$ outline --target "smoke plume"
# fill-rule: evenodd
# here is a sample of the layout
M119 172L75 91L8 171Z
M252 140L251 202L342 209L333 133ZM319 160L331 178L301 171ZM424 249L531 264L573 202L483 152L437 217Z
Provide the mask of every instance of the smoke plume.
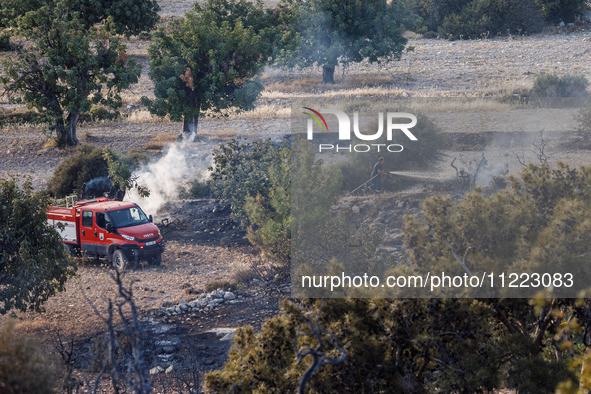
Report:
M214 144L201 142L187 142L193 139L189 138L169 145L162 156L157 160L146 165L134 174L139 184L148 188L151 196L145 198L141 197L135 189L128 192L126 199L137 202L147 214L157 215L162 206L168 201L178 198L180 189L193 179L205 179L209 177L207 169L212 163L211 152Z

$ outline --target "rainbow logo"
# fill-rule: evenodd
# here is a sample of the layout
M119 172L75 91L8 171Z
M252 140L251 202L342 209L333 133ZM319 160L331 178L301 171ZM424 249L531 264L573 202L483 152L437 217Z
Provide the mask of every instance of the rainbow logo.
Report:
M303 108L312 112L313 113L305 112L303 113L307 115L308 115L314 119L319 125L321 129L321 130L325 130L328 131L328 127L326 122L324 118L319 112L308 107L303 107Z

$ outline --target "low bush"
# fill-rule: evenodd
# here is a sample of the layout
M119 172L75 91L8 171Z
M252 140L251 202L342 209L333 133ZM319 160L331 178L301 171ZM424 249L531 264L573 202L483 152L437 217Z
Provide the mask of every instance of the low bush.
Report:
M541 12L533 0L520 1L488 0L474 0L467 3L457 12L452 12L445 17L439 27L439 32L442 37L454 39L476 39L486 37L490 35L521 34L530 34L539 32L545 27Z
M28 111L24 112L18 112L0 113L0 127L3 127L11 125L16 125L29 123L30 124L38 124L43 123L43 119L41 115L34 111Z
M211 188L214 196L219 200L220 204L231 208L231 217L245 229L250 225L244 208L247 197L254 197L258 195L267 196L270 186L269 173L269 167L280 161L279 148L272 143L270 139L264 140L259 139L251 142L239 139L233 139L213 150L213 166L209 168L211 172Z
M111 176L113 184L118 185L124 191L136 187L141 195L149 195L149 191L137 184L132 176L132 169L145 162L146 156L131 151L127 156L123 156L107 148L94 147L90 145L81 145L76 149L75 153L61 162L48 182L48 191L52 197L61 198L73 194L82 196L85 184L95 178Z
M179 198L184 199L195 199L210 198L212 195L211 180L207 179L196 178L189 181L187 185L180 188L179 194Z
M73 194L82 195L84 184L94 178L103 177L108 175L108 165L103 156L103 148L94 147L90 145L81 145L76 149L75 153L61 162L56 169L52 177L48 182L48 190L51 196L61 198Z
M494 0L417 0L417 11L423 22L421 30L429 32L432 36L437 31L442 37L455 39L464 38L485 38L491 35L520 34L529 34L541 31L547 23L556 24L560 22L568 23L575 22L576 18L589 8L588 0L536 0L516 1Z
M105 120L114 120L119 118L119 112L110 112L107 108L100 106L95 106L91 108L88 114L89 119L93 122L97 122Z
M12 48L10 42L10 36L6 34L0 34L0 51L10 51Z
M537 98L555 98L578 97L585 97L589 95L586 89L590 83L584 75L574 75L568 74L561 76L554 74L543 73L536 77L532 91L532 97Z
M53 393L57 386L55 376L55 371L45 358L41 349L35 342L25 338L16 338L13 333L14 323L9 321L0 331L0 392L9 394L28 393L32 394Z

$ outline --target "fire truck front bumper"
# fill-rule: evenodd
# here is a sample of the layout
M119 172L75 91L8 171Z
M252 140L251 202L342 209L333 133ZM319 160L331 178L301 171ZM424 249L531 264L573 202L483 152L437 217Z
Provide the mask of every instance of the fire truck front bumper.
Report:
M164 241L150 245L125 245L121 246L121 250L125 253L126 257L131 261L137 262L141 260L150 260L162 254L165 249L165 245Z

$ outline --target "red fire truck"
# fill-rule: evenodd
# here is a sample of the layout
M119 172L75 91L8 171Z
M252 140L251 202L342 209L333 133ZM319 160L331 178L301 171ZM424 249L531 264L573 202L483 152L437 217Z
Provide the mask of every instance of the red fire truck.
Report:
M152 223L152 217L146 215L136 203L116 201L105 198L75 202L71 199L64 207L54 206L48 208L48 222L60 232L65 246L73 253L79 254L90 257L106 259L111 263L115 269L122 270L131 262L136 263L142 259L158 266L161 262L161 255L164 250L164 243L158 227Z

